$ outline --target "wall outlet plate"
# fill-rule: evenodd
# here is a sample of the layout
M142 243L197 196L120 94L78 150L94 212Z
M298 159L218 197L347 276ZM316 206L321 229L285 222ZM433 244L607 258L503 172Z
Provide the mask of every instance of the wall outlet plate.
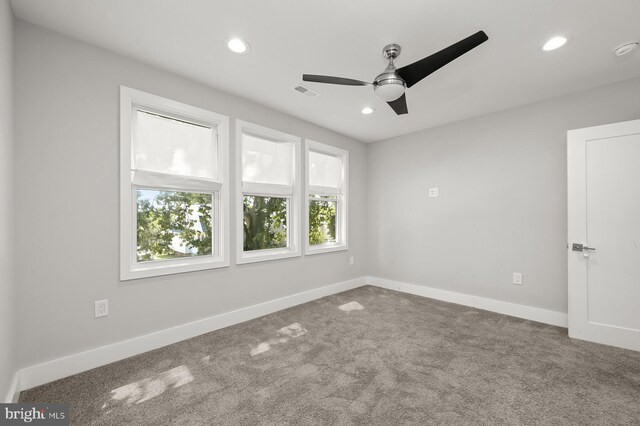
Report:
M350 265L354 265L355 263L355 257L351 256L350 258L349 256L349 263Z
M524 284L523 283L523 274L521 273L513 273L513 284L520 285Z
M95 301L94 304L94 312L95 318L103 317L109 315L108 305L108 301L106 298L105 300Z
M439 190L436 186L436 188L429 188L429 197L438 197L439 195Z

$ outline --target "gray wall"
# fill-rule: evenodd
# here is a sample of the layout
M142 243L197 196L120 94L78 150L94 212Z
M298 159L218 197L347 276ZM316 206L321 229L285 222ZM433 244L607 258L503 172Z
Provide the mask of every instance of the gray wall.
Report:
M13 14L8 0L0 0L0 402L5 402L4 400L15 371L16 337L15 307L17 302L15 295L14 278L14 257L15 249L12 230L14 226L12 214L13 182L13 136L12 132L13 122L12 106L13 96Z
M18 21L16 27L16 114L17 160L16 175L19 237L16 242L19 296L25 302L20 309L20 365L26 366L254 304L362 276L366 273L367 236L363 218L366 204L367 147L363 144L325 129L82 42ZM231 118L231 159L235 155L233 119L237 118L347 149L350 153L350 251L124 282L118 281L118 146L119 88L121 84L227 115ZM96 320L93 316L93 300L110 299L110 316ZM235 230L235 203L231 203L231 230ZM356 256L356 265L349 267L348 256ZM235 176L235 167L231 162L231 176ZM236 185L231 182L232 200ZM236 250L233 237L230 252Z
M417 284L563 312L567 312L566 233L566 130L640 118L640 78L628 81L464 121L373 144L369 151L370 182L369 186L372 275ZM512 285L512 272L524 273L524 286ZM439 187L440 198L428 198L429 187Z

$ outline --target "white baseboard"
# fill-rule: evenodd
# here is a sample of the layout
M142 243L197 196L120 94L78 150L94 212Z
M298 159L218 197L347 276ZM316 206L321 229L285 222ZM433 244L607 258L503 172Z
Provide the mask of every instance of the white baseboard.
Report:
M24 368L20 371L21 375L16 389L24 390L101 366L187 339L256 318L294 306L365 285L365 278L359 278L326 286L247 307L167 329L67 356Z
M365 280L367 284L398 291L448 302L477 308L502 314L557 326L567 328L568 326L568 315L564 313L487 298L419 285L407 283L375 277L366 277Z
M15 372L11 381L7 395L4 399L4 403L17 403L19 396L21 387L21 370Z

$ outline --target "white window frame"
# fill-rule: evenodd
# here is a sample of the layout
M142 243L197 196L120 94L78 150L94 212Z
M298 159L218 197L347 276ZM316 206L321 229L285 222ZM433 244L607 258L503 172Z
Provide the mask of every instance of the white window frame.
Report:
M305 161L304 226L304 239L305 255L309 255L348 250L348 188L349 166L349 152L345 150L329 145L307 139L305 142ZM337 196L337 204L336 233L337 239L336 243L329 243L314 245L309 245L309 207L311 194L333 196ZM324 154L342 158L342 181L340 189L312 186L309 183L309 151Z
M302 177L300 155L302 138L242 120L236 120L236 213L237 221L236 264L242 264L296 257L301 256L300 236L301 232L301 218L300 197ZM285 248L266 249L246 252L243 250L244 242L243 213L243 199L245 194L249 195L283 197L289 197L287 224L287 234L289 246ZM291 188L285 185L251 183L242 181L242 137L244 133L279 143L289 143L293 145L294 166L293 181Z
M223 267L229 266L229 184L229 135L229 117L127 87L121 85L120 90L120 277L121 281L157 276ZM137 188L206 193L213 193L213 254L186 258L160 260L137 262ZM209 126L215 130L217 141L218 180L143 171L133 169L132 158L133 113L138 109L156 113L198 124Z

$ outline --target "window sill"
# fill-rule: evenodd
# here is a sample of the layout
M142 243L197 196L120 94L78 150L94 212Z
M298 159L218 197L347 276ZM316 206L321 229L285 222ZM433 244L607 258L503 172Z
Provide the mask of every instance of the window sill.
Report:
M230 264L228 260L217 257L212 257L205 259L192 258L190 259L179 259L155 261L151 261L147 263L133 265L128 269L121 269L120 281L125 281L144 278L176 274L181 273L228 267Z
M348 251L348 245L344 244L345 245L325 245L307 246L305 251L305 255L310 255L326 253L344 251Z
M236 264L244 264L268 261L273 260L297 257L302 256L299 250L291 251L293 250L279 249L266 249L264 250L258 250L250 252L244 252L238 253L238 256L236 260Z

